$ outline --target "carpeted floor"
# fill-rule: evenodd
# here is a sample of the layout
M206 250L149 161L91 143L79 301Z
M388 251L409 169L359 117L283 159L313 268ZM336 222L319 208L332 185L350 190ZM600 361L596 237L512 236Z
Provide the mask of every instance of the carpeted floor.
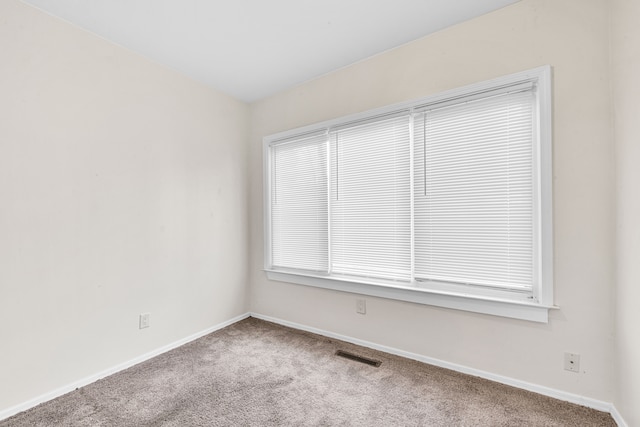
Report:
M478 378L255 319L249 318L169 352L0 422L0 427L21 426L355 426L616 426L608 414ZM337 349L382 361L380 368L336 356Z

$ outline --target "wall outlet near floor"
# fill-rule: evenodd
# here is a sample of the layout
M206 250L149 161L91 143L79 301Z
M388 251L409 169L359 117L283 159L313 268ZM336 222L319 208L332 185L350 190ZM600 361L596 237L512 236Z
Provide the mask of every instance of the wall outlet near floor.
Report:
M141 313L139 317L139 329L142 329L150 327L150 313Z
M356 302L356 312L359 314L366 314L366 300L362 299L358 299Z
M564 358L564 369L570 371L575 372L579 372L580 370L580 355L578 354L569 353L565 353Z

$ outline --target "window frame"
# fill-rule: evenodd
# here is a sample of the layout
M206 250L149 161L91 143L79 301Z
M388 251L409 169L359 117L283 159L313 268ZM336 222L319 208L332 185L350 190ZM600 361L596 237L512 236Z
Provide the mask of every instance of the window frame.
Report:
M263 139L264 229L264 269L269 280L279 281L415 303L538 322L547 323L549 310L556 308L553 303L553 235L552 212L552 128L551 67L547 65L541 67L446 91L426 97L354 114L267 136ZM271 176L271 144L281 141L364 120L396 114L402 111L411 112L422 109L427 105L463 98L517 84L532 82L537 86L536 125L537 149L532 161L538 177L533 183L538 205L535 214L536 219L534 227L540 230L534 237L538 267L535 273L540 279L534 284L533 294L534 298L506 291L472 288L463 285L441 286L430 284L428 288L417 287L416 281L411 282L411 286L405 286L389 281L349 277L339 277L295 270L273 269L271 263Z

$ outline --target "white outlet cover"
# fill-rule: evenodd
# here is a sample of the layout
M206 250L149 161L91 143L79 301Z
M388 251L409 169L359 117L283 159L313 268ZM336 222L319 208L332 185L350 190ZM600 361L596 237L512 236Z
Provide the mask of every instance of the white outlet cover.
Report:
M139 315L139 329L141 329L148 328L150 325L150 313L144 313Z
M356 303L356 310L358 314L366 314L366 300L362 299L358 299Z
M580 356L579 354L569 353L565 353L564 362L564 369L573 372L579 372L580 370Z

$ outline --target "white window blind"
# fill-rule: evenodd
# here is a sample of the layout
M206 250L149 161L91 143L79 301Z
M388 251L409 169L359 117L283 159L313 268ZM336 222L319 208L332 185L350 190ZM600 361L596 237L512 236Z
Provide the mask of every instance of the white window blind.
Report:
M331 171L331 201L331 273L406 281L411 281L411 219L410 160L411 150L409 114L402 116L376 120L335 130L330 133Z
M265 137L265 269L269 278L314 286L545 322L548 308L553 305L553 279L551 117L550 66L531 70L416 100Z
M449 282L531 292L534 280L534 169L534 94L531 88L523 91L502 94L450 105L417 114L414 120L415 141L414 145L415 251L415 276L417 280Z
M271 238L272 265L276 267L326 272L328 268L328 218L327 139L326 132L277 143L272 146L271 187Z

